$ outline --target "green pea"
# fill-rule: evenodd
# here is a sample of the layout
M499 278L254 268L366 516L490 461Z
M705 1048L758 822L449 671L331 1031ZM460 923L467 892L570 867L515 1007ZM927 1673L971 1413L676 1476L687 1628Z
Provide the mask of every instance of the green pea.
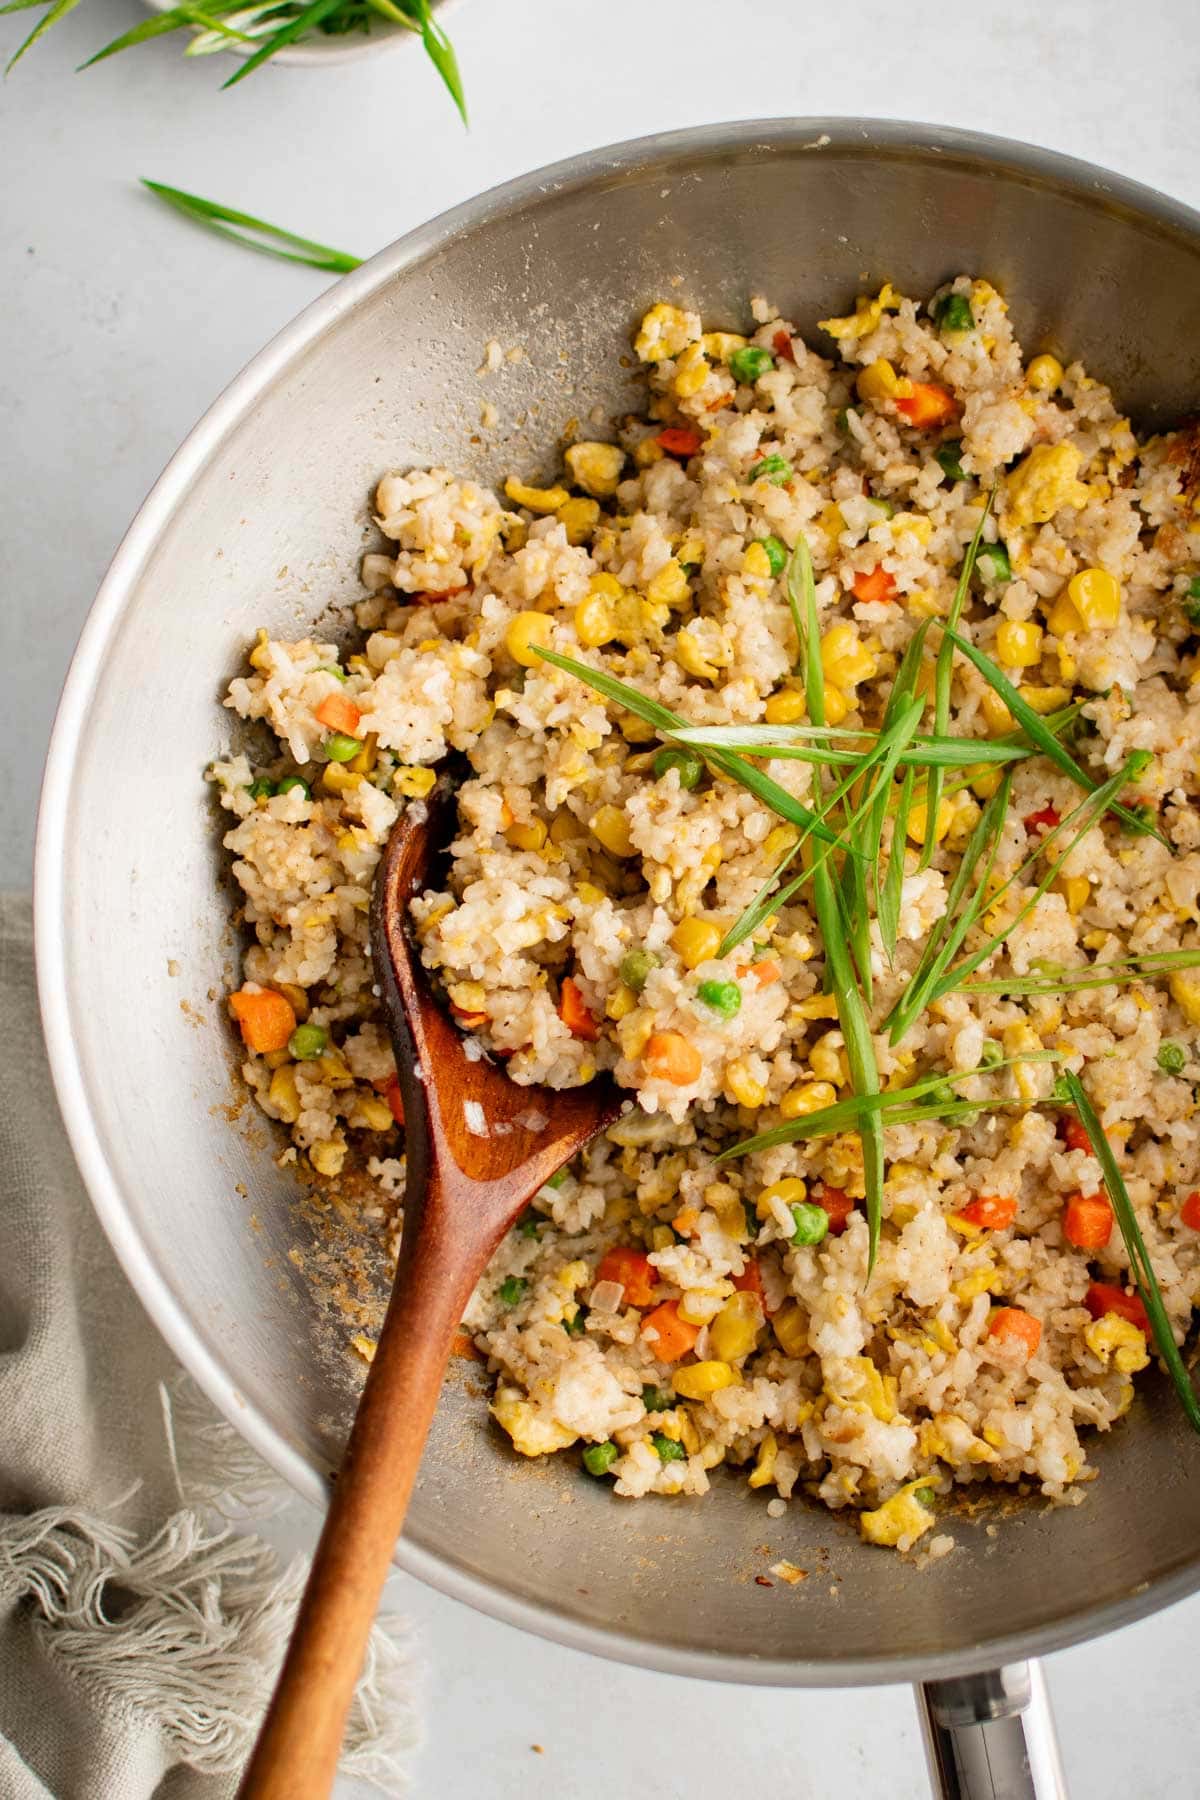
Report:
M1187 1057L1186 1051L1179 1043L1165 1042L1159 1046L1156 1057L1157 1065L1162 1072L1173 1075L1180 1073L1186 1065Z
M671 1409L674 1404L673 1395L653 1384L643 1386L642 1397L647 1413L660 1413Z
M254 800L268 798L275 794L277 790L274 783L264 777L259 777L249 784L246 790Z
M346 672L336 665L320 665L315 672L326 673L336 678L339 682L344 684L348 678Z
M767 556L772 577L778 577L786 567L789 554L786 545L774 534L753 541L761 545Z
M517 1305L524 1295L528 1286L528 1281L525 1277L510 1276L499 1286L498 1297L501 1303L507 1307L513 1307Z
M569 1168L563 1167L550 1176L543 1185L555 1189L561 1188L569 1177Z
M968 478L961 462L962 446L961 440L950 440L943 444L935 453L935 459L947 477L953 481L959 481Z
M1191 578L1187 591L1188 597L1200 600L1200 574Z
M297 775L290 775L280 781L276 791L281 795L297 789L302 791L306 799L311 799L311 788L305 780Z
M918 1503L927 1508L932 1507L936 1499L935 1491L926 1485L913 1490L913 1497Z
M819 1244L827 1235L829 1224L829 1214L819 1205L811 1201L791 1205L791 1211L795 1227L791 1240L792 1245L799 1247L810 1247Z
M748 479L751 483L765 476L773 485L784 485L792 478L793 468L789 461L777 453L771 453L760 460L749 471Z
M581 1305L572 1316L563 1320L563 1327L569 1337L578 1337L584 1333L586 1320L586 1311Z
M309 1022L298 1025L289 1038L288 1049L292 1057L298 1060L312 1060L319 1057L326 1051L329 1039L327 1030L319 1025Z
M1182 609L1189 622L1193 625L1200 626L1200 599L1185 598L1182 603Z
M742 1002L741 987L734 981L705 980L698 985L697 993L700 1000L725 1020L730 1020L739 1012Z
M775 360L772 354L764 348L752 345L739 348L729 357L729 368L737 381L752 386L762 375L775 366Z
M943 295L934 306L934 320L942 332L959 332L972 329L975 322L970 304L965 295L956 292Z
M986 1068L994 1068L1004 1061L1004 1054L1001 1045L994 1040L988 1039L983 1042L980 1054L981 1065Z
M612 1440L589 1446L583 1453L583 1464L588 1473L594 1477L601 1477L609 1471L618 1459L620 1453L616 1445Z
M341 733L333 733L325 739L324 748L329 760L336 763L345 763L351 761L364 747L363 742L347 734Z
M928 1090L925 1097L927 1104L943 1107L953 1104L960 1098L953 1085L948 1082L940 1082L934 1087Z
M685 1459L687 1453L682 1444L661 1433L654 1433L651 1438L651 1442L661 1461L668 1462Z
M1133 815L1134 822L1126 824L1125 829L1131 836L1149 835L1156 827L1157 809L1147 801L1133 806L1130 810Z
M677 771L680 788L691 791L698 787L705 773L705 766L702 758L687 750L676 748L665 748L657 753L653 759L652 770L656 779L662 779L672 768Z
M642 948L635 948L626 953L619 966L620 980L635 993L641 993L651 972L660 965L661 959L652 951Z
M530 1210L521 1219L518 1223L517 1230L522 1237L535 1239L538 1235L540 1226L545 1222L543 1216Z
M1004 585L1012 580L1012 567L1005 545L997 543L984 546L977 555L976 564L984 581L991 585Z

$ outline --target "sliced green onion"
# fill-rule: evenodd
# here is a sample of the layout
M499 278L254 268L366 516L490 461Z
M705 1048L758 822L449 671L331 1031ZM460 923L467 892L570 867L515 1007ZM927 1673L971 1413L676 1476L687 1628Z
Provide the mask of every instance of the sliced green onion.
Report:
M255 217L143 177L142 185L164 202L194 221L246 247L278 258L335 273L348 272L360 266L360 259L284 230Z
M973 328L975 322L969 300L963 293L951 292L942 296L937 302L934 309L934 320L941 331L951 333L963 332Z
M767 556L772 577L778 577L786 567L788 557L787 548L780 538L772 534L760 539L752 540L763 548Z
M987 584L993 586L1006 585L1012 580L1012 571L1011 562L1005 547L1001 542L987 545L979 552L977 563L982 577Z
M272 796L278 791L274 783L266 777L258 777L247 786L246 791L255 800L268 798Z
M505 1306L510 1308L516 1306L524 1295L528 1286L527 1278L516 1276L510 1276L501 1283L498 1292L498 1300Z
M793 477L793 467L789 461L777 453L771 453L752 466L748 474L747 480L752 483L757 480L764 477L774 485L783 485Z
M944 443L935 453L935 459L947 477L953 481L966 480L967 476L961 462L962 444L958 439Z
M703 759L678 748L664 748L655 755L652 764L652 771L656 780L661 779L672 769L676 770L680 787L690 792L698 787L703 778L705 770Z

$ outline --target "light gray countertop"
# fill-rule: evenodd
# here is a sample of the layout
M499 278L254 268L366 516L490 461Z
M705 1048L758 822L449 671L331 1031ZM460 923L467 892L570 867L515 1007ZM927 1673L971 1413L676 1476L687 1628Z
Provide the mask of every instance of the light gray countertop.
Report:
M322 287L324 277L229 248L160 210L134 183L143 174L203 193L364 256L436 212L516 173L610 140L715 119L795 113L897 116L984 129L1094 159L1199 206L1200 23L1193 0L1001 0L994 6L905 7L888 0L647 3L643 0L474 0L450 13L473 111L466 135L415 45L337 70L268 69L222 95L229 58L182 61L175 39L148 46L75 76L73 67L140 16L132 0L87 0L8 79L0 112L0 287L4 335L0 380L0 506L4 512L0 660L7 678L0 816L4 884L28 882L38 777L60 682L90 600L121 532L172 450L237 369ZM865 1800L912 1800L927 1792L912 1697L903 1688L813 1693L700 1685L592 1660L533 1640L396 1576L390 1602L416 1619L427 1665L427 1740L414 1787L423 1800L561 1800L652 1791L666 1800L727 1800L784 1783L793 1800L848 1789ZM1048 1672L1073 1790L1094 1800L1147 1794L1177 1800L1199 1793L1200 1691L1193 1674L1200 1599L1118 1635L1049 1659ZM290 1544L310 1542L313 1516L297 1506L283 1529ZM10 53L33 14L0 21L0 52Z

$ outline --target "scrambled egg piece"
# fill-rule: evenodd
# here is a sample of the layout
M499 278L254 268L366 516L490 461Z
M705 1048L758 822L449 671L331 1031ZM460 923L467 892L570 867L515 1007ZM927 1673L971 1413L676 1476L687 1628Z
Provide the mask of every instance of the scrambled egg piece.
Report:
M574 1444L577 1435L552 1418L541 1414L526 1398L517 1398L511 1391L498 1393L489 1410L509 1435L516 1450L526 1456L541 1456Z
M861 1534L866 1541L884 1547L897 1547L903 1539L910 1544L936 1523L936 1514L917 1498L917 1491L928 1486L924 1480L919 1479L906 1485L876 1510L861 1513L859 1519Z
M825 1390L829 1398L839 1405L864 1408L883 1423L891 1423L897 1418L896 1385L894 1378L883 1376L869 1356L860 1356L846 1359L838 1384L843 1391L839 1392L828 1386Z
M642 362L654 362L676 357L687 345L700 337L700 321L697 315L688 313L667 303L658 303L645 314L634 342L634 350Z
M875 330L885 312L898 310L900 302L890 283L885 283L874 300L861 295L856 302L856 310L853 314L819 321L820 328L836 339L852 337L861 338Z
M1113 1312L1109 1312L1086 1328L1084 1337L1089 1349L1107 1365L1111 1361L1121 1374L1131 1375L1146 1367L1150 1360L1145 1338L1141 1330L1130 1321Z
M1054 446L1040 445L1033 448L1007 479L1003 526L1009 529L1047 523L1062 507L1080 508L1089 499L1089 488L1077 479L1082 460L1081 452L1073 445L1063 443Z

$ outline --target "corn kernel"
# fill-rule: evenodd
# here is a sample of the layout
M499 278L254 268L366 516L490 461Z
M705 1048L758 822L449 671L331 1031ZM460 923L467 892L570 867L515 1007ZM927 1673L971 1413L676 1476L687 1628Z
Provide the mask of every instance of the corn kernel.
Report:
M766 1098L766 1087L754 1077L747 1063L742 1059L736 1059L728 1065L725 1078L726 1089L739 1106L754 1110L762 1107Z
M1071 696L1069 689L1061 686L1045 686L1029 684L1022 684L1017 691L1032 710L1043 716L1050 714L1069 704Z
M257 633L254 648L248 653L248 661L251 667L266 673L270 667L270 658L268 650L269 636L265 628L260 627Z
M547 614L534 611L519 612L510 622L505 632L505 646L512 659L523 667L530 668L538 666L539 660L534 646L549 647L554 628Z
M788 1120L811 1114L835 1103L836 1091L828 1081L817 1080L796 1086L784 1094L780 1101L780 1110L784 1118Z
M1010 667L1021 668L1034 666L1040 661L1043 635L1041 627L1031 622L1005 619L998 628L996 636L996 649L1000 661Z
M755 1202L755 1211L761 1221L773 1216L773 1202L777 1200L788 1206L803 1203L807 1196L807 1184L803 1179L796 1177L786 1177L763 1189L759 1194Z
M346 1145L333 1140L321 1140L314 1144L309 1151L310 1161L319 1174L329 1177L333 1177L340 1173L345 1159Z
M995 735L1005 735L1013 729L1014 725L1013 717L1007 705L995 691L989 687L983 693L980 704L990 732Z
M620 858L632 856L634 848L630 836L629 822L623 810L615 805L608 804L600 807L589 821L589 828L605 850Z
M374 1094L361 1094L357 1098L352 1122L370 1130L378 1132L391 1130L395 1123L391 1109L386 1101Z
M693 319L679 308L667 303L658 303L649 309L643 318L634 343L635 352L642 362L653 362L676 357L696 335Z
M928 824L926 803L920 802L913 805L910 809L907 821L907 835L916 844L923 845L927 842ZM951 802L943 798L939 800L933 831L933 841L938 844L945 839L954 821L955 810Z
M1119 623L1121 608L1121 587L1115 578L1105 570L1098 568L1088 568L1075 573L1068 585L1068 597L1078 615L1088 629L1110 630Z
M557 812L551 821L549 829L550 841L560 847L578 841L583 835L583 828L580 822L570 810L564 807Z
M736 1384L738 1378L736 1373L727 1362L720 1360L710 1360L689 1365L677 1370L673 1377L673 1386L676 1392L689 1399L702 1400L720 1390Z
M395 771L392 778L392 784L395 791L407 798L424 798L432 791L437 779L435 771L430 768L414 766L400 766Z
M370 733L364 742L362 748L350 761L348 765L353 771L362 774L369 774L375 769L378 758L378 741L376 733Z
M1052 886L1064 896L1069 912L1073 915L1079 914L1086 903L1090 892L1090 880L1081 876L1059 877Z
M535 818L527 822L512 824L505 832L506 841L512 847L522 851L535 852L541 850L547 839L547 825L540 819Z
M846 1085L848 1078L848 1067L840 1033L827 1033L816 1042L809 1054L809 1064L815 1076L836 1086Z
M544 489L523 484L513 477L508 477L505 483L505 494L515 504L534 512L545 514L556 512L570 500L568 489L557 485Z
M743 574L755 580L768 580L771 576L771 566L769 556L761 542L752 542L745 550L742 562Z
M778 1452L778 1442L774 1432L768 1431L758 1447L755 1465L748 1479L748 1485L752 1488L756 1489L769 1485L773 1478Z
M772 1319L772 1328L779 1344L785 1355L797 1359L808 1350L807 1316L803 1307L797 1302L787 1302Z
M674 929L669 940L687 969L694 969L714 957L723 937L722 927L712 921L685 917Z
M1044 353L1034 357L1029 364L1026 373L1027 386L1037 392L1049 393L1054 391L1062 381L1064 373L1063 365L1054 355Z
M296 984L284 982L277 982L278 989L290 1003L296 1016L298 1022L303 1022L308 1018L310 1009L306 990Z
M1192 970L1180 970L1171 976L1168 984L1171 996L1190 1024L1200 1025L1200 971Z
M793 688L781 690L773 694L767 699L764 711L764 716L767 723L773 725L784 725L797 723L805 717L807 708L805 694L801 691Z
M859 397L865 400L884 400L901 398L911 392L911 384L906 378L899 376L891 363L880 357L864 368L857 378L856 389Z
M557 520L564 526L569 544L580 545L587 542L599 521L601 509L597 500L588 498L572 497L557 511Z
M652 604L678 608L687 601L690 592L687 574L677 559L671 559L648 581L645 594Z
M576 607L574 618L574 628L580 643L586 647L597 648L604 646L615 638L617 627L616 613L608 597L602 594L591 594Z
M850 705L840 687L826 683L824 690L824 701L825 721L828 726L835 727L844 721L850 710Z
M352 791L360 785L364 778L362 774L352 770L346 765L330 763L321 772L321 786L326 791L339 794Z
M992 798L998 790L1002 777L1001 770L994 765L973 765L969 773L971 790L979 799L986 800Z
M620 1021L634 1011L637 1005L637 998L633 991L623 983L619 983L607 1002L605 1010L608 1017L615 1021Z
M596 441L586 441L571 445L564 453L564 460L575 484L597 498L608 498L616 494L624 461L624 452L619 445Z
M775 862L797 843L799 835L797 828L790 824L783 824L772 829L763 841L762 848L769 860Z
M821 640L821 662L826 680L845 690L873 677L878 672L877 660L860 641L856 626L848 621L839 621L830 627Z
M725 1304L710 1326L709 1342L716 1356L727 1363L733 1363L743 1359L753 1351L763 1320L763 1311L756 1295L745 1292L735 1292Z
M1077 633L1084 628L1082 619L1071 600L1068 592L1064 591L1055 601L1047 614L1047 624L1051 632L1060 639L1071 633Z
M836 995L815 994L797 1003L794 1009L797 1018L806 1020L835 1019L838 1015Z
M268 1098L277 1111L279 1116L285 1123L293 1124L297 1121L301 1110L294 1069L292 1063L286 1063L275 1070L268 1089Z

